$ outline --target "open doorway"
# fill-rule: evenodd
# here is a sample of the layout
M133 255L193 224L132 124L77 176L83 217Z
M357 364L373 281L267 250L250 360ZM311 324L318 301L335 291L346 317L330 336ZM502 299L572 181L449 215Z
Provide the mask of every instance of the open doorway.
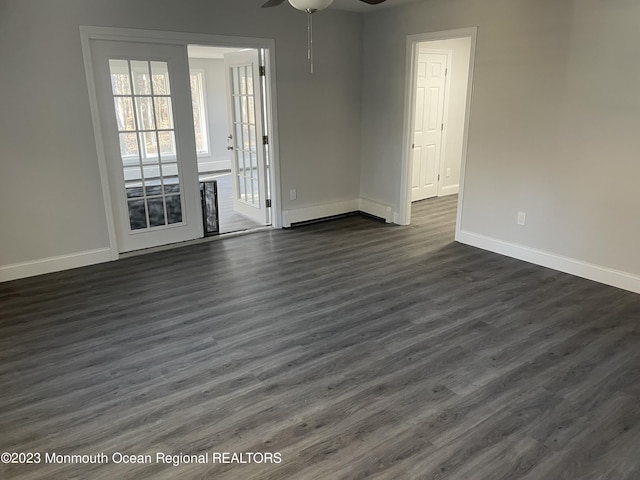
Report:
M416 202L423 202L436 197L448 197L461 194L466 150L474 50L476 29L465 29L452 31L408 36L407 93L405 108L405 150L401 190L402 196L400 214L402 224L411 223L411 212Z
M124 254L134 254L199 240L207 226L203 220L203 193L196 151L211 151L211 139L200 134L200 146L196 145L194 116L206 117L203 107L194 114L187 49L192 44L230 47L237 60L228 59L226 77L235 79L227 103L234 105L231 125L237 128L232 140L237 178L232 182L234 210L245 206L244 214L260 212L258 224L282 226L279 193L277 110L275 82L275 40L269 39L100 27L80 26L81 38L108 231L111 257L114 261ZM214 170L219 168L213 162L202 170ZM250 108L257 113L255 122L249 115ZM256 108L258 97L265 100Z
M229 233L260 228L271 223L269 168L269 154L267 128L266 79L260 66L264 64L264 53L261 49L235 48L195 45L188 45L188 53L198 165L198 175L203 189L207 187L215 196L216 227L208 233ZM205 209L210 210L211 206L202 203Z

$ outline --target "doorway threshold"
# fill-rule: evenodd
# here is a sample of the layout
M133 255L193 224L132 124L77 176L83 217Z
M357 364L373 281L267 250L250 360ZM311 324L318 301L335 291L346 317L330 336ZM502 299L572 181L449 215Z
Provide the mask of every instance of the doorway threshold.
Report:
M247 235L255 233L259 233L274 230L273 226L270 225L266 226L262 226L250 229L220 234L191 240L148 248L119 254L119 259L124 259L154 253L211 242Z

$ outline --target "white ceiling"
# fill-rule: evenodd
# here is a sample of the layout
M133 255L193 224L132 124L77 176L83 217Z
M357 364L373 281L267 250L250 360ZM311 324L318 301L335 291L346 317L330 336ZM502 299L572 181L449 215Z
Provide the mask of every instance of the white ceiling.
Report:
M334 1L330 8L358 12L369 12L385 8L389 8L413 2L418 0L387 0L383 3L376 5L370 5L358 0L334 0Z

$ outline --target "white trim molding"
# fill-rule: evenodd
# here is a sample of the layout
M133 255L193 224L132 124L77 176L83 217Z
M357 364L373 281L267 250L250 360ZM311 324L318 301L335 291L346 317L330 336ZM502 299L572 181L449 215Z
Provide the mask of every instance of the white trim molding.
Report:
M453 195L459 193L459 184L455 184L457 185L451 185L442 187L440 192L438 196L442 197L443 196Z
M204 173L224 171L231 169L231 162L228 158L222 159L208 159L204 156L202 157L198 157L198 161L199 171Z
M8 265L0 266L0 282L5 282L18 279L81 267L111 261L112 257L110 248L98 249L75 253Z
M417 55L417 45L423 42L461 38L469 37L471 42L470 49L469 66L466 103L463 135L459 193L456 228L461 224L462 206L465 170L467 155L467 147L470 119L471 101L473 85L476 43L478 27L469 27L459 29L410 35L406 36L405 85L403 132L400 190L400 196L398 200L398 209L393 222L404 226L410 224L412 198L411 197L411 148L414 117L411 113L415 102L415 67ZM446 192L441 195L452 194Z
M636 293L640 293L640 276L626 272L609 268L556 254L508 242L460 229L456 234L455 238L458 242L545 267Z

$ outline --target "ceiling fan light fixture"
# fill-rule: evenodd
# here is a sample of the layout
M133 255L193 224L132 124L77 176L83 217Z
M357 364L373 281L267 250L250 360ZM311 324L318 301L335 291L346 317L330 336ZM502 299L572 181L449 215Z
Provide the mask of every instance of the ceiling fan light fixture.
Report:
M333 2L333 0L288 0L289 3L295 8L302 11L312 12L319 11L325 9L330 6Z

